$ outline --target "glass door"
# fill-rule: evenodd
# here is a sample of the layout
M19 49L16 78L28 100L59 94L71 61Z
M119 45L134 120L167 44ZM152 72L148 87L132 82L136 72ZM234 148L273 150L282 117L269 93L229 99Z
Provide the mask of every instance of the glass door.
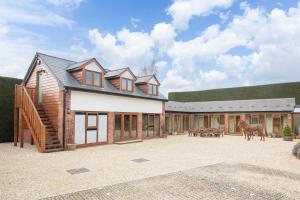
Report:
M230 115L229 118L229 133L232 134L233 134L235 130L234 129L234 115Z
M160 115L158 114L143 114L143 133L143 138L149 138L153 137L160 136Z
M241 115L235 115L235 125L234 123L235 127L235 133L240 133L240 129L239 125L241 117L239 116Z
M137 115L133 114L125 114L121 113L123 114L116 114L115 117L115 126L114 141L119 141L133 139L137 138Z
M125 140L128 140L130 137L130 115L125 114L124 117L124 131L123 138L121 139Z

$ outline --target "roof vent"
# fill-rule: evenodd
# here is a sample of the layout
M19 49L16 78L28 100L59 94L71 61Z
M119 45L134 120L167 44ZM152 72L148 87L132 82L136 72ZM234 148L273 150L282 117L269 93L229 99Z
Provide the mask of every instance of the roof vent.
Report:
M37 65L41 65L41 60L37 60Z

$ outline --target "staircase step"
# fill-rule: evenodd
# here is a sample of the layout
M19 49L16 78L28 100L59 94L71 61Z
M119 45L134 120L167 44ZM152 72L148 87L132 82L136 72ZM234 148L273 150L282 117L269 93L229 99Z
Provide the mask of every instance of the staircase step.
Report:
M56 148L54 149L47 149L43 152L47 153L56 152L65 150L62 148Z
M138 139L134 140L128 140L124 141L114 142L114 144L123 145L124 144L128 144L142 142L142 140Z
M51 152L62 151L65 149L63 149L57 134L57 130L54 129L50 120L42 106L38 106L37 109L39 115L46 129L46 149L45 151L46 153Z
M62 145L60 144L48 144L47 146L46 144L46 149L58 148L62 148Z

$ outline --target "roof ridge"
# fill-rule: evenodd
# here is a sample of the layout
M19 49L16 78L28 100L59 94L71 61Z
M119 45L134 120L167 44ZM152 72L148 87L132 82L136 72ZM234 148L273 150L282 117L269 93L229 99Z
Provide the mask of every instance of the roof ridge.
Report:
M115 71L123 69L124 70L128 68L129 67L125 67L123 68L116 69L110 70L112 69L106 69L109 70L111 73L111 71Z
M73 63L74 64L70 64L67 66L71 66L79 63L87 62L93 59L94 58L90 58L88 59L87 59Z
M150 76L154 76L154 74L150 75L146 75L142 76L137 76L137 78L147 77Z
M77 61L72 60L64 58L63 58L56 56L51 55L39 52L36 52L37 55L42 55L54 58L59 59L60 59L73 62L78 63Z

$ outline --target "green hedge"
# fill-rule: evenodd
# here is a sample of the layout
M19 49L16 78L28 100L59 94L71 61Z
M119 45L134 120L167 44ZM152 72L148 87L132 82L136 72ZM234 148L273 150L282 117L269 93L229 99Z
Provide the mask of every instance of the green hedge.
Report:
M300 106L300 82L296 82L292 83L286 83L265 85L253 86L242 87L232 88L216 89L199 91L181 92L170 92L168 96L169 101L189 102L206 101L214 101L237 100L257 99L280 98L296 98L296 104Z
M14 86L15 84L19 84L23 81L22 80L13 78L4 77L0 76L0 113L1 117L0 122L0 142L9 142L13 141L13 117L14 97Z

